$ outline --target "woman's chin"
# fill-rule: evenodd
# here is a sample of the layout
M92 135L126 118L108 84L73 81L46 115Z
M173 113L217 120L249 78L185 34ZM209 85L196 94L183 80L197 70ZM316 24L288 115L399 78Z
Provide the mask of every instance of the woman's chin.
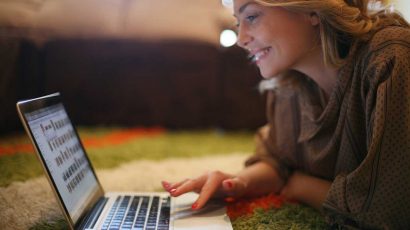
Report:
M276 65L274 69L272 64L268 66L264 66L260 65L258 66L260 74L264 79L269 79L274 78L278 76L279 76L285 72L289 71L288 70L287 68L281 68L277 66ZM265 68L266 67L268 68Z
M278 74L277 73L273 73L272 71L267 72L269 71L263 71L262 69L258 69L260 70L260 75L265 79L269 79L274 77Z

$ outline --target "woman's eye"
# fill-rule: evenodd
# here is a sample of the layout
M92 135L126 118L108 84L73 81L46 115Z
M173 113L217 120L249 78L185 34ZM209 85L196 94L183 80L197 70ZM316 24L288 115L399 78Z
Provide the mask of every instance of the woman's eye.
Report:
M246 17L246 20L249 22L253 22L258 16L259 15L250 15Z
M245 17L244 17L243 21L250 24L251 23L252 23L261 15L257 14L251 14L249 15ZM238 20L235 26L238 28L239 28L241 24L241 20Z

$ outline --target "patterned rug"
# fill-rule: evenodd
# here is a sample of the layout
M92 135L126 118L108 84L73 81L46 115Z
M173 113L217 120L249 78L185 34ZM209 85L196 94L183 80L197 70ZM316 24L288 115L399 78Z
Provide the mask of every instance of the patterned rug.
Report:
M80 128L79 132L82 139L104 189L108 191L162 191L160 184L161 180L175 181L189 177L193 177L207 171L215 169L223 169L228 172L235 173L242 168L243 162L253 149L253 132L224 132L220 130L192 131L181 131L175 132L159 128L115 128L97 127L95 128ZM0 142L0 223L1 229L67 229L67 225L59 209L50 187L35 156L34 151L25 134L18 134L13 136L1 137ZM326 226L321 215L314 210L305 206L285 201L280 197L271 194L266 196L253 199L227 200L227 210L235 230L250 229L324 229Z

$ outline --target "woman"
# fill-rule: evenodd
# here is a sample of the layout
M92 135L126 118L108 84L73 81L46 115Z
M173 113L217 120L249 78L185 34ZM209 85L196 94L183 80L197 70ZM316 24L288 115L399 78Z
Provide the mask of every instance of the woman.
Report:
M408 229L410 225L410 103L410 29L406 21L395 13L384 10L374 14L368 13L368 0L234 0L234 15L238 22L238 45L247 50L264 78L273 79L274 83L268 93L268 125L260 129L257 135L256 153L246 163L246 168L235 176L218 171L205 174L197 178L174 183L163 182L164 188L174 197L190 191L200 192L198 200L192 205L192 209L200 209L213 196L255 196L275 192L322 210L331 226L346 226L362 228L379 228Z

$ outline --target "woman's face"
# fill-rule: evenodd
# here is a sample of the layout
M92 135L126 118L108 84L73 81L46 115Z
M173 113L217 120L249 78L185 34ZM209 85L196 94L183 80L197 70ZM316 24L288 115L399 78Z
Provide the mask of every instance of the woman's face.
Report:
M318 21L316 17L305 14L292 12L280 7L268 7L260 5L251 0L234 0L234 14L237 19L238 25L238 45L248 51L259 68L262 76L265 78L273 77L287 70L293 69L302 71L306 66L309 59L309 55L316 46L317 48L319 38Z

